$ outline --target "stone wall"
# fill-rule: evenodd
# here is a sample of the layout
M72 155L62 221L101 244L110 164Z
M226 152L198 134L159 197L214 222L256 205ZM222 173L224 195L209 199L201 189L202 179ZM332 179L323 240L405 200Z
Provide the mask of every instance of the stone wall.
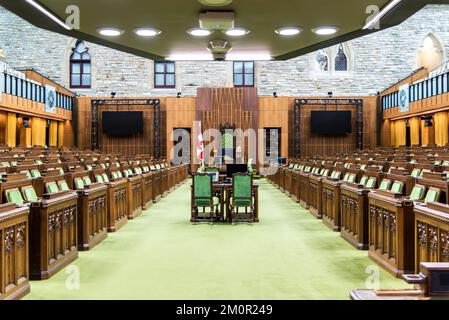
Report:
M298 96L303 95L326 95L330 90L336 95L352 95L356 96L373 94L412 72L416 67L418 51L425 37L431 32L439 40L444 48L445 61L449 56L449 28L445 25L449 18L449 5L429 5L399 26L351 41L347 45L351 62L349 71L341 73L320 73L315 71L313 65L314 55L312 54L281 62L274 61L256 62L256 81L260 95L271 95L275 91L280 95ZM232 62L176 62L176 89L168 90L154 89L153 78L153 61L93 44L88 43L92 58L93 81L91 90L76 90L80 95L107 96L114 90L118 95L137 96L172 96L181 91L184 96L195 96L197 87L219 87L232 85ZM68 87L69 81L69 57L76 40L44 30L38 29L0 6L0 45L9 63L16 68L34 68L58 82Z

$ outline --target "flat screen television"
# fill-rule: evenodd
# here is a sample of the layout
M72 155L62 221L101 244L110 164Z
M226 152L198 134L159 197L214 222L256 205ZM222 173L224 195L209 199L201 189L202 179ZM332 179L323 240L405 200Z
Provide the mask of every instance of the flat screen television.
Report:
M342 135L352 133L352 118L351 111L311 111L311 130L312 134L331 135Z
M227 176L228 178L232 178L234 174L239 173L246 173L248 172L248 168L247 164L228 164L227 167Z
M104 134L114 136L128 136L143 133L143 111L124 111L112 112L106 111L102 113L102 130Z

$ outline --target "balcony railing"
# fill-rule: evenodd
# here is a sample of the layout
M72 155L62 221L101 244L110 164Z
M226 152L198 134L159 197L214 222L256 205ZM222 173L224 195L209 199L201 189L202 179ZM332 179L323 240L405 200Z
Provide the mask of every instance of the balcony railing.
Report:
M39 85L34 82L11 75L6 73L0 73L1 80L0 83L0 88L1 92L7 94L29 100L40 103L46 103L46 90L45 86ZM61 109L68 110L72 111L73 107L73 97L63 94L56 92L56 107Z

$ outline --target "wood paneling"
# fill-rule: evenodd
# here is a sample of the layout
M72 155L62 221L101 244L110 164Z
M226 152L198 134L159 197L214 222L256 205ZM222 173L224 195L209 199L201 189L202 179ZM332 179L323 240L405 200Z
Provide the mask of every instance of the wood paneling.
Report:
M294 141L288 138L293 136L290 132L290 128L292 124L290 124L290 115L292 114L294 105L294 97L280 97L276 98L272 97L259 97L259 129L270 128L281 128L281 148L280 155L283 157L289 157L289 143Z
M318 105L303 105L301 108L301 157L308 157L318 155L326 156L333 155L340 153L350 153L356 149L356 106L340 106L330 105L326 106ZM311 111L322 111L342 110L341 111L347 110L352 112L352 133L344 136L325 136L312 134L310 125L311 121ZM363 132L363 136L364 148L372 148L377 146L377 119L376 115L377 101L377 97L358 97L363 100L363 115L364 119ZM300 97L304 99L315 98L318 97ZM348 98L346 97L335 97L338 98Z
M183 98L166 98L166 116L167 126L166 134L166 153L169 160L173 160L173 154L172 149L174 145L173 138L173 133L174 129L179 128L189 128L193 133L193 125L196 118L196 107L197 99L194 97L187 97ZM194 139L191 136L191 161L196 154L196 150L193 144Z
M116 137L100 134L100 148L103 152L110 153L120 153L126 155L147 154L151 154L154 148L153 141L154 130L153 121L153 110L152 106L145 105L127 106L104 106L99 106L99 129L102 134L102 112L107 111L142 111L144 115L144 133L130 137ZM81 97L78 99L77 114L77 129L78 147L82 149L91 149L91 130L92 108L91 103L93 98L87 97ZM161 98L161 118L162 156L165 157L167 148L167 138L166 134L167 129L166 122L166 98ZM94 99L109 99L107 98L97 97ZM120 97L120 99L126 99L126 97Z
M10 147L14 147L16 146L17 128L17 117L15 113L9 113L8 111L6 118L6 137L5 135L6 144Z
M7 113L2 111L0 111L0 144L6 144L6 129Z
M36 117L32 119L31 125L32 133L31 137L33 146L45 146L46 144L46 132L47 122L45 119Z
M42 103L34 102L34 101L7 94L3 93L0 102L0 110L15 113L19 113L25 116L36 116L54 120L72 120L72 111L59 108L56 108L56 114L45 112L45 105Z

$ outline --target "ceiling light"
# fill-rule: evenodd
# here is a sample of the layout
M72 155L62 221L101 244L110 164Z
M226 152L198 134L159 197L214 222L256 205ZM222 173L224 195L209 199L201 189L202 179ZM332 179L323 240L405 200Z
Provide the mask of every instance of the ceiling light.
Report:
M282 28L275 30L276 33L283 36L291 36L299 34L302 30L301 28L297 27L286 27Z
M213 61L213 55L210 53L179 53L177 54L173 54L166 58L167 61Z
M239 36L243 36L249 33L249 30L248 30L244 28L234 28L226 31L224 32L229 36L235 36L235 37Z
M319 35L331 35L337 33L338 29L337 27L333 26L322 26L324 27L320 27L312 29L312 33L313 32Z
M224 6L229 4L234 0L199 0L199 2L207 6Z
M133 31L139 36L144 37L153 37L158 35L162 32L160 30L152 28L138 28Z
M26 0L28 3L43 13L59 25L66 29L67 30L71 30L72 28L68 26L65 22L51 12L35 1L33 0Z
M372 18L367 22L363 28L363 30L370 29L374 27L381 19L395 7L403 0L392 0L392 1L388 3L385 7Z
M125 32L123 30L116 28L112 28L106 27L108 28L101 28L97 30L99 34L104 35L102 36L112 37L116 37L121 35Z
M197 28L192 28L187 31L190 35L198 37L202 37L209 36L212 32L213 31L205 29Z
M270 54L261 52L260 53L254 52L247 52L249 53L241 52L231 52L227 54L226 59L228 61L268 61L272 60L272 58Z

